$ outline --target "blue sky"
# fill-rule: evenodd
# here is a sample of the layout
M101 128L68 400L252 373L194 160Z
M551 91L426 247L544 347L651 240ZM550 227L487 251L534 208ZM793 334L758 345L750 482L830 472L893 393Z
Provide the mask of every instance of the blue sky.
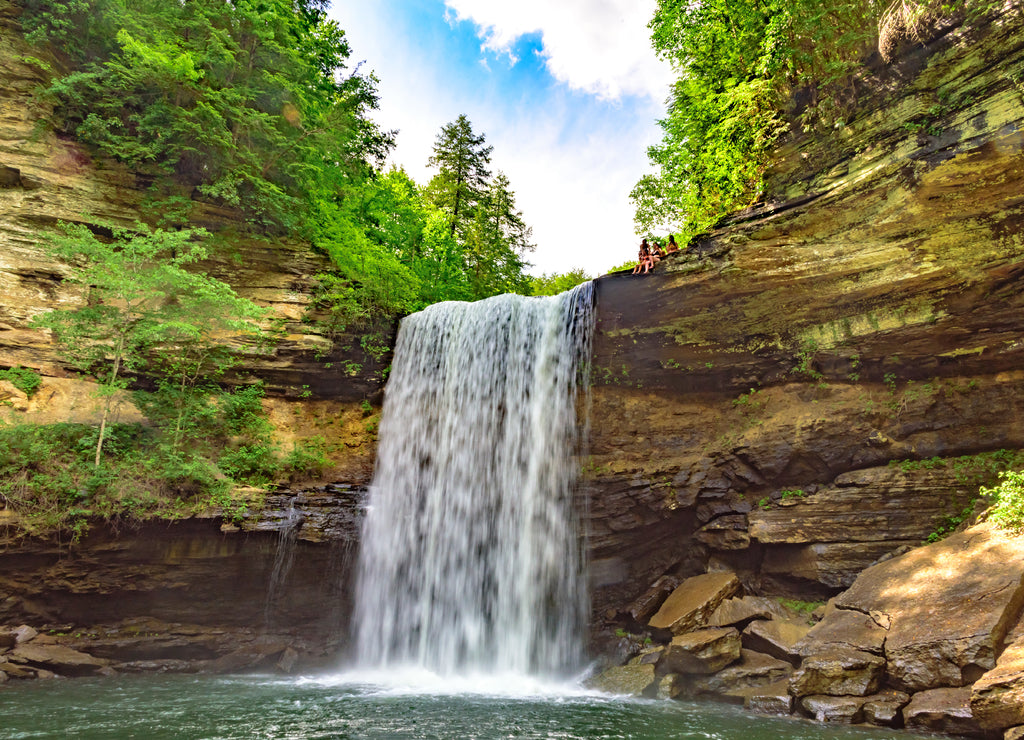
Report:
M492 147L492 170L506 172L527 223L533 226L536 251L528 256L534 274L582 267L594 276L635 256L636 244L628 192L647 169L646 148L661 138L655 120L663 115L670 70L651 51L646 24L654 11L655 0L335 0L331 14L346 31L352 47L352 59L378 75L381 106L375 117L384 128L399 130L393 162L404 167L416 181L425 184L433 174L425 165L440 127L464 113Z

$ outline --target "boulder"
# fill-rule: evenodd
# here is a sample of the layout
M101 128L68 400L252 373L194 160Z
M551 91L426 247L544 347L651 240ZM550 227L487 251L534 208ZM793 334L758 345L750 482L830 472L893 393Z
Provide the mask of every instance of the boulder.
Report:
M847 609L834 609L822 621L812 627L804 637L792 647L797 653L804 657L835 648L858 650L881 655L887 632L868 614Z
M16 643L24 643L32 640L38 636L38 631L31 627L23 624L13 630L16 638Z
M669 576L661 576L640 596L633 600L626 613L639 625L646 625L663 604L667 598L679 584L678 578Z
M14 632L6 631L0 631L0 651L6 650L14 647L17 643L17 636Z
M910 701L910 696L906 693L893 690L887 690L877 694L866 697L867 701L864 702L862 721L879 726L894 726L900 718L900 710Z
M299 659L299 655L297 651L288 646L282 654L280 658L275 665L275 669L283 673L291 673Z
M1020 726L1016 727L1010 728L1004 731L1003 740L1024 740L1024 726Z
M26 666L9 662L0 662L0 672L9 678L20 679L36 678L36 671Z
M656 694L656 698L661 699L676 699L685 691L686 687L685 680L678 674L672 672L661 677L657 683Z
M613 667L590 679L586 683L587 687L610 694L639 697L648 695L656 690L655 681L655 666L648 664Z
M722 695L731 693L738 689L764 686L789 678L794 668L787 662L779 660L767 655L748 650L741 650L741 658L717 673L696 678L690 682L690 690L695 694L715 694Z
M864 698L857 696L810 695L801 698L800 705L804 712L818 722L833 723L854 724L861 721Z
M788 680L781 680L765 686L745 689L744 709L762 714L785 715L791 714L793 710L793 698L788 691Z
M778 601L764 597L744 596L745 597L725 599L708 619L707 626L713 627L736 626L740 629L749 622L756 620L788 619L792 616Z
M646 664L657 665L660 661L664 652L664 647L660 646L656 647L650 647L642 649L639 653L628 661L628 665L635 665Z
M649 622L649 626L655 629L667 630L676 636L706 625L709 618L723 601L739 593L741 586L736 574L729 572L715 572L689 578L676 588Z
M39 667L51 670L59 675L76 676L96 674L97 670L109 664L109 661L59 645L39 645L31 643L25 643L17 646L10 654L10 659L27 663L35 667Z
M910 730L919 730L956 735L981 736L985 733L981 726L973 716L970 705L970 688L943 688L924 691L914 694L910 702L903 710L904 726Z
M877 655L847 648L831 648L805 658L800 667L792 677L790 683L790 692L797 697L813 695L846 696L864 696L874 693L879 687L885 668L885 660Z
M852 587L835 599L838 608L876 614L890 623L884 646L892 686L911 693L937 687L957 687L972 683L994 667L996 655L1012 621L1024 602L1024 549L1017 540L985 523L869 568L857 580Z
M742 643L744 648L764 653L781 660L785 660L794 665L798 664L801 657L794 647L811 629L810 625L786 621L773 620L769 621L757 620L749 624L742 633Z
M739 633L735 628L710 628L687 633L674 638L664 651L663 658L659 666L668 671L689 674L707 674L714 673L738 660L741 655L741 642Z
M995 668L982 676L973 686L971 692L970 704L973 715L984 729L1003 729L1024 724L1024 637L1011 644L1000 656Z

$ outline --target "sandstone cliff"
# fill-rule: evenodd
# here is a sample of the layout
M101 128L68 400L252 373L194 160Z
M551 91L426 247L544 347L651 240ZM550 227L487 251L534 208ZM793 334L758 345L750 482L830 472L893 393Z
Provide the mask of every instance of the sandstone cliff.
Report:
M1024 446L1024 354L1021 286L1024 279L1024 155L1024 29L1018 8L997 15L981 29L956 28L909 50L890 67L881 66L843 127L827 134L797 134L778 151L767 201L734 216L649 276L613 275L598 281L599 325L595 349L594 428L588 471L593 556L597 567L596 616L628 620L628 606L663 576L678 578L718 567L734 568L754 591L823 598L850 584L861 569L901 545L915 545L959 517L992 466L992 456L1005 458Z
M17 365L33 368L47 377L35 399L19 404L11 419L93 422L98 413L90 399L91 384L79 382L62 361L47 333L31 327L32 318L53 308L78 305L85 299L78 287L62 282L68 269L47 256L39 243L62 222L83 223L99 233L112 226L131 227L140 222L154 223L151 178L91 155L73 141L56 135L47 124L50 109L36 94L49 81L46 66L59 64L54 58L36 59L43 52L27 45L22 37L17 4L4 0L0 2L0 82L5 92L0 101L0 369ZM316 274L328 268L327 260L303 243L285 238L270 240L246 233L237 213L196 201L192 225L208 228L226 245L201 266L213 276L230 284L240 295L270 309L268 323L280 331L268 351L244 352L245 360L234 379L242 383L258 377L272 398L266 405L283 441L341 430L336 448L330 449L332 477L359 483L368 480L374 452L374 435L365 431L361 403L378 404L388 358L363 351L357 335L326 336L313 320L319 316L313 303ZM126 404L120 420L135 421L138 415Z

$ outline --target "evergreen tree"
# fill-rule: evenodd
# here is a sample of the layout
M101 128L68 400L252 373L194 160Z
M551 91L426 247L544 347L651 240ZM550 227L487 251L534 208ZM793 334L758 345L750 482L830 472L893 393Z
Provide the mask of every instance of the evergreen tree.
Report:
M485 146L485 136L474 134L471 123L466 115L462 114L454 122L443 126L435 142L432 155L428 161L428 166L438 168L439 172L427 186L427 198L438 208L448 216L451 236L465 238L475 217L477 207L486 195L491 174L488 168L493 147Z

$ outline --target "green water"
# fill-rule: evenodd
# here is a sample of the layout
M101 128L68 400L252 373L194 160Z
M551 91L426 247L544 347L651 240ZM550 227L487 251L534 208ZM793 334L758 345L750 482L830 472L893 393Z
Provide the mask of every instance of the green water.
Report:
M519 697L466 692L462 689L384 687L353 683L350 678L288 678L256 676L136 676L116 678L10 682L0 687L0 737L5 738L226 738L318 738L448 740L515 738L602 740L607 739L806 740L908 740L925 737L904 732L821 726L803 720L752 716L730 707L680 702L631 701L569 690L553 693L523 692Z

